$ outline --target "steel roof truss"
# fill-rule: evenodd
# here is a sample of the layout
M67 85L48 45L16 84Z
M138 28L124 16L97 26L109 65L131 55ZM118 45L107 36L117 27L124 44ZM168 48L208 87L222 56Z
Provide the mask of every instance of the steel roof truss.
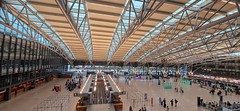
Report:
M81 0L67 1L69 0L55 0L58 5L66 18L68 21L73 30L83 45L85 51L88 55L89 60L91 60L93 59L92 44L90 28L86 6L86 5L85 1L81 2ZM84 14L84 18L82 19L79 17L81 16L80 14ZM77 9L78 13L78 14L74 14L74 11L75 13ZM82 11L85 13L80 13L80 11ZM81 21L80 25L79 22L79 21ZM88 38L90 39L85 39ZM77 7L74 7L75 6ZM91 43L88 43L89 42ZM92 45L89 45L90 44Z
M152 14L156 11L164 4L166 0L159 1L155 0L149 0L137 1L139 2L143 2L141 7L136 7L132 0L129 0L121 16L120 21L117 26L116 28L117 28L113 36L113 37L108 53L108 60L111 60L114 55L121 45L133 34L144 24L146 20L150 18ZM116 34L118 34L119 32L118 28L119 30L120 28L120 34L121 36L119 40L117 40L117 38ZM116 45L113 45L113 44L116 40L119 41ZM126 23L126 24L124 23L125 21ZM124 30L122 29L123 27L124 29ZM128 17L127 15L128 13Z
M139 43L143 42L144 44L156 37L158 35L159 35L164 32L168 32L170 28L171 29L175 29L173 28L179 25L178 24L182 21L186 19L186 17L183 17L188 10L188 8L194 5L200 1L196 1L194 2L188 6L183 8L182 10L178 12L174 15L173 15L167 20L163 21L163 22L160 26L156 27L153 31L151 31L133 46L133 48L124 56L124 60L128 59L132 54L134 52L140 47L142 46L140 45L139 47ZM170 24L167 24L173 19L179 19L178 22ZM147 53L143 55L139 60L140 61L148 55ZM190 15L192 16L190 17L194 17L196 14L194 13ZM184 27L187 25L185 24L192 23L188 21L188 23L185 23ZM154 32L154 31L158 32L158 34ZM178 15L180 15L180 19L179 17ZM177 32L180 33L180 31ZM189 14L188 17L190 16ZM159 45L161 45L160 43ZM191 27L191 24L190 25Z
M221 38L225 35L229 35L225 32L227 31L222 30L224 31L221 31L216 34L211 35L209 38L214 39L212 38L218 37L218 36L221 32L222 34L217 41L218 42L210 42L210 40L208 38L205 38L206 39L208 39L207 41L204 41L204 37L203 39L202 37L200 41L200 42L207 47L209 47L208 43L209 45L210 43L213 44L211 48L207 50L209 51L214 50L212 49L218 46L216 45L223 42L221 41L226 41L230 42L230 41L232 42L238 38L239 37L233 36L231 38L223 39ZM231 30L227 32L231 34L232 34L233 31L236 32L236 31L238 27L237 26L234 30ZM202 46L200 45L196 46L191 47L193 48L196 48ZM186 49L184 48L180 50L184 51ZM237 21L237 19L236 19L231 22L233 22ZM194 43L194 42L190 44L192 45L196 44ZM225 29L231 26L231 25L225 28ZM179 46L182 47L186 47L184 46ZM230 24L232 23L227 22ZM175 50L177 50L176 47ZM220 24L219 26L221 26ZM188 45L187 47L189 47ZM232 45L231 47L233 47ZM225 33L222 33L223 32Z
M11 19L12 20L11 22L9 16L5 16L9 14L8 10L13 11L9 9L9 8L6 3L1 3L2 7L1 5L2 12L5 14L1 14L1 18L5 18L4 22L0 21L0 25L1 24L6 27L12 30L10 34L11 35L12 35L14 31L19 34L26 37L30 40L44 45L51 50L57 53L64 58L71 64L72 64L72 62L71 58L63 53L63 50L58 47L52 48L49 41L48 40L48 44L45 43L47 43L45 39L45 41L40 40L39 38L44 36L40 35L37 31L34 31L35 34L33 34L33 27L31 27L31 25L26 25L26 22L24 25L24 23L20 18L13 15ZM27 19L28 23L29 24L31 24L29 19L28 21ZM12 26L14 25L17 25L17 27ZM19 14L16 15L20 16ZM7 33L9 32L4 32ZM29 31L30 29L30 33ZM19 27L20 26L22 27Z
M186 33L181 35L175 39L173 39L170 43L169 41L166 45L165 43L166 46L171 44L183 39L184 38L188 37L188 36L193 34L197 32L197 31L201 31L207 28L209 28L217 24L217 23L221 23L222 21L226 21L233 18L238 16L239 15L238 11L237 13L232 14L232 16L230 16L223 18L217 20L213 22L209 22L211 23L205 25L197 24L197 28L191 31L187 32ZM141 57L142 59L139 60L141 61L143 59L148 58L146 57L156 52L158 50L162 48L158 48L157 50L156 48L156 51L152 51L151 53L147 54L146 55ZM227 4L225 4L218 10L216 10L218 11L214 13L216 13L223 8L225 8L223 7ZM205 23L201 23L204 24L208 22L208 21L203 22ZM212 19L208 19L209 21ZM165 47L165 46L161 46L164 47Z

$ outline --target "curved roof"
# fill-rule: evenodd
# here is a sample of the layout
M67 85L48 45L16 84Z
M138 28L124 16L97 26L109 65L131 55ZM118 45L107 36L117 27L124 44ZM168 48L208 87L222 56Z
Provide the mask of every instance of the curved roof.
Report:
M235 58L240 56L240 28L239 30L240 22L240 4L238 0L3 0L2 4L16 16L22 15L20 18L35 29L44 34L46 38L52 38L49 40L54 41L54 46L59 47L73 60L92 61L119 61L127 63L132 62L148 63L149 62L158 64L165 63L173 64L186 63L190 64L216 60ZM46 24L46 27L39 25L39 22Z

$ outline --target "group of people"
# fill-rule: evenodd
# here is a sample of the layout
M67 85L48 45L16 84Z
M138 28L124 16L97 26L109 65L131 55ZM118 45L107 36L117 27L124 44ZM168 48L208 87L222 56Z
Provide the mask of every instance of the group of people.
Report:
M183 89L182 88L181 86L179 91L177 87L175 89L176 92L184 93Z
M213 88L211 89L210 89L209 93L213 95L215 94L215 90L217 89ZM222 95L222 91L220 89L217 93L218 96L221 96ZM224 91L226 96L228 92L225 90Z
M208 108L213 110L216 111L217 111L220 106L217 102L213 101L215 102L208 102L207 106Z
M72 79L71 81L69 79L66 81L65 86L70 91L74 90L77 87L77 84L78 84L78 86L81 86L81 82L80 81L78 83L76 81L74 81L74 79ZM80 87L79 88L80 88Z
M214 95L215 91L215 89L213 87L211 90L210 88L209 94L210 94Z
M132 76L126 76L125 79L125 83L126 81L127 85L130 85L130 82L132 78Z
M234 102L231 104L228 100L226 103L225 101L223 105L228 108L231 109L236 109L240 110L240 102L238 101L239 102Z
M217 102L213 101L215 102L206 102L201 98L199 101L199 106L202 106L208 109L210 109L216 111L217 111L220 106Z
M166 101L166 99L164 97L162 100L160 96L159 98L159 105L164 106L162 107L166 108L166 111L169 111L169 106L167 106ZM171 106L174 106L174 102L175 103L175 107L177 107L178 101L177 99L171 99L170 102Z
M202 99L200 99L200 105L208 109L210 109L214 111L218 111L222 109L223 107L227 107L229 109L239 109L240 111L240 102L234 102L231 104L228 100L227 102L223 102L219 103L215 101L213 102L204 102L204 100Z
M198 80L199 86L203 88L205 85L205 87L209 87L210 88L210 92L209 93L213 95L214 95L216 89L217 91L218 89L223 91L225 95L229 95L227 94L231 93L229 94L234 93L237 95L240 95L240 89L237 87L230 87L226 84L220 83L213 84L212 82L208 81L202 81Z
M222 107L226 107L230 109L240 109L240 103L238 102L233 102L232 104L228 101L226 102L222 103L224 104L219 104L216 102L208 102L206 105L206 107L211 109L215 111L218 111L218 109L222 109Z
M145 104L143 107L138 110L140 111L147 111L146 108ZM132 107L130 105L129 110L129 111L133 111Z

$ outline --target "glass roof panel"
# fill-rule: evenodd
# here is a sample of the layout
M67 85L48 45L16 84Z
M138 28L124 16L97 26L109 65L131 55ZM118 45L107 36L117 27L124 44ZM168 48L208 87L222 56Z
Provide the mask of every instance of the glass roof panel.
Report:
M91 31L89 25L89 20L88 16L86 12L87 9L88 11L87 7L85 7L83 3L78 2L73 3L73 1L68 1L68 6L71 7L73 5L71 12L70 11L72 19L74 20L77 25L77 27L79 27L78 31L80 32L81 36L82 39L85 47L87 51L89 59L91 60L93 59L92 44L91 32L89 31ZM81 10L78 10L79 9Z
M131 27L133 23L139 13L140 12L143 5L143 1L136 0L132 0L132 5L131 2L128 6L128 3L131 1L127 0L127 2L126 2L122 11L121 16L118 20L118 24L115 30L112 41L111 42L110 48L108 54L108 58L106 59L111 60L112 58L112 57L121 41L126 33L126 32L129 28L130 25ZM134 6L136 13L133 11L133 6ZM129 18L130 15L130 20ZM118 35L120 36L115 36Z
M164 46L161 46L157 48L150 52L146 52L149 54L145 54L142 56L141 57L138 61L140 62L142 60L146 57L152 54L153 53L154 53L158 50L162 49ZM197 7L201 7L205 5L211 1L208 0L201 0L201 2L198 2L196 5L192 6L196 8ZM217 19L216 18L209 20L211 21L216 20L224 17L228 15L229 14L235 13L238 11L234 10L229 12L228 11L227 15L221 15L217 17ZM188 29L187 30L187 31L179 33L177 36L174 37L176 38L190 31L192 31L192 29L190 28ZM206 22L207 25L209 22ZM207 36L207 37L211 37L209 36L211 35ZM139 48L138 46L137 49ZM125 58L124 61L126 58L125 56ZM190 13L189 11L188 13ZM145 39L144 37L143 39Z
M38 33L36 30L28 26L29 25L21 21L18 20L17 19L12 26L14 28L22 32L30 37L35 37L33 36L37 34L39 35L35 38L35 39L44 44L44 45L48 45L48 46L52 45L51 43L46 40L43 36L39 34ZM24 5L23 7L18 1L6 1L11 4L11 6L15 8L19 13L20 13L22 10L22 15L26 17L26 18L29 17L30 22L36 24L34 25L39 26L41 21L33 14L28 10L25 8L23 9ZM8 29L6 30L1 30L1 32L6 32L11 33L16 35L16 37L19 37L27 39L29 37L24 36L20 34L16 34L18 33L14 31L9 29L9 28L4 27L6 26L1 25L1 29ZM9 13L8 14L10 22L11 23L13 23L13 21L14 21L16 17ZM73 59L74 59L72 55L71 54L73 53L68 53L69 57ZM51 30L45 29L44 30L45 32L49 31ZM38 38L40 35L42 39L38 39ZM24 14L23 12L27 12L26 11L28 12L28 16L27 13ZM67 46L63 46L62 48L66 49L67 48L63 48ZM5 15L0 15L3 16ZM29 4L28 6L30 6ZM2 11L2 7L1 10ZM2 14L4 13L0 13ZM29 38L28 40L30 40ZM67 52L69 52L68 50ZM12 4L13 3L15 4Z
M164 19L163 20L163 21L159 23L152 29L147 33L137 42L135 44L131 49L132 50L129 50L127 54L124 56L123 61L125 61L138 49L144 44L148 41L150 40L157 35L162 32L163 28L165 29L176 23L179 19L178 18L180 17L177 17L183 13L184 15L184 12L182 11L184 8L183 7L187 7L188 6L195 2L195 0L192 0L190 1L183 6L178 9L174 12L173 11L173 15L169 16ZM200 7L204 4L210 0L202 0L200 1L194 5L192 6L195 7ZM185 18L186 18L186 14L182 17ZM141 58L144 58L142 57L137 61L141 61ZM188 11L188 13L190 13L193 11ZM145 56L147 55L145 54L144 54ZM168 39L167 40L168 42Z

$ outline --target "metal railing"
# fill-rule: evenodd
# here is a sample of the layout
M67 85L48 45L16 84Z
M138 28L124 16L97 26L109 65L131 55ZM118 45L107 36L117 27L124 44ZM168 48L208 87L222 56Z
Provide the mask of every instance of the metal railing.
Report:
M72 97L70 96L71 95L65 92L61 92L61 94L56 93L50 96L45 100L43 101L35 107L34 106L33 111L67 111L67 107L66 107L67 105L70 101Z
M130 101L130 105L134 107L138 106L142 106L147 105L147 103L148 99L146 97L145 99L145 94L139 90L134 86L134 84L125 83L124 85L124 83L116 82L117 84L120 88L122 90L126 91L126 95L128 100ZM135 80L131 80L129 81L133 81ZM127 82L129 82L128 80Z

